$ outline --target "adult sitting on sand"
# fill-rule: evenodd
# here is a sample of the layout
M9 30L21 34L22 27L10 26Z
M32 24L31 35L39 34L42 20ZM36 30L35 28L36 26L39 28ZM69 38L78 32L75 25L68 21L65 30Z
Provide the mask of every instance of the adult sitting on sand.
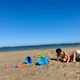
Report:
M66 62L72 62L70 61L75 62L75 54L73 54L70 56L65 52L60 49L59 47L57 50L56 48L57 57L57 61Z

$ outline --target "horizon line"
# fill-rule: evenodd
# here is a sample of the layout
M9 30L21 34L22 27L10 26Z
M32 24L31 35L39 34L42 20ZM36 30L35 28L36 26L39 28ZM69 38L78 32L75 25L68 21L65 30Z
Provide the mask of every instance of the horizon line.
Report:
M24 45L18 45L6 46L0 46L0 48L11 47L18 47L31 46L39 46L50 45L54 45L58 44L56 45L65 44L79 44L80 42L61 42L63 43L58 42L56 43L50 43L38 44L34 44L26 45L28 44Z

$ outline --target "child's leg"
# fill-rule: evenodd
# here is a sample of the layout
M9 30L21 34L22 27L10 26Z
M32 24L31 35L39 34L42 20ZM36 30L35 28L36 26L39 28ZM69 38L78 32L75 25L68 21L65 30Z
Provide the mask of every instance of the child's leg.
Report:
M72 54L70 57L70 61L75 62L76 62L76 53Z

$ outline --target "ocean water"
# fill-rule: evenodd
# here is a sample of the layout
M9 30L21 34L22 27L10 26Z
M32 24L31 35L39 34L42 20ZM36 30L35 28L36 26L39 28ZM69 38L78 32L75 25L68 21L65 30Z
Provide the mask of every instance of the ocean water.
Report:
M69 47L80 46L80 43L66 43L62 44L50 44L42 45L38 45L26 46L22 46L10 47L0 47L0 51L10 51L23 50L32 50L37 49L50 48L58 48Z

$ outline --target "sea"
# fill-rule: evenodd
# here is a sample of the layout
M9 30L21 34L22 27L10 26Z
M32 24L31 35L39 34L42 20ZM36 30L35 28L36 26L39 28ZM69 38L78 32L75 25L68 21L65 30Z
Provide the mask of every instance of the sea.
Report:
M36 45L24 46L20 46L8 47L0 47L0 52L5 51L12 51L25 50L31 50L40 49L53 48L58 48L71 47L75 47L80 46L80 43L62 43L58 44L48 44L40 45Z

